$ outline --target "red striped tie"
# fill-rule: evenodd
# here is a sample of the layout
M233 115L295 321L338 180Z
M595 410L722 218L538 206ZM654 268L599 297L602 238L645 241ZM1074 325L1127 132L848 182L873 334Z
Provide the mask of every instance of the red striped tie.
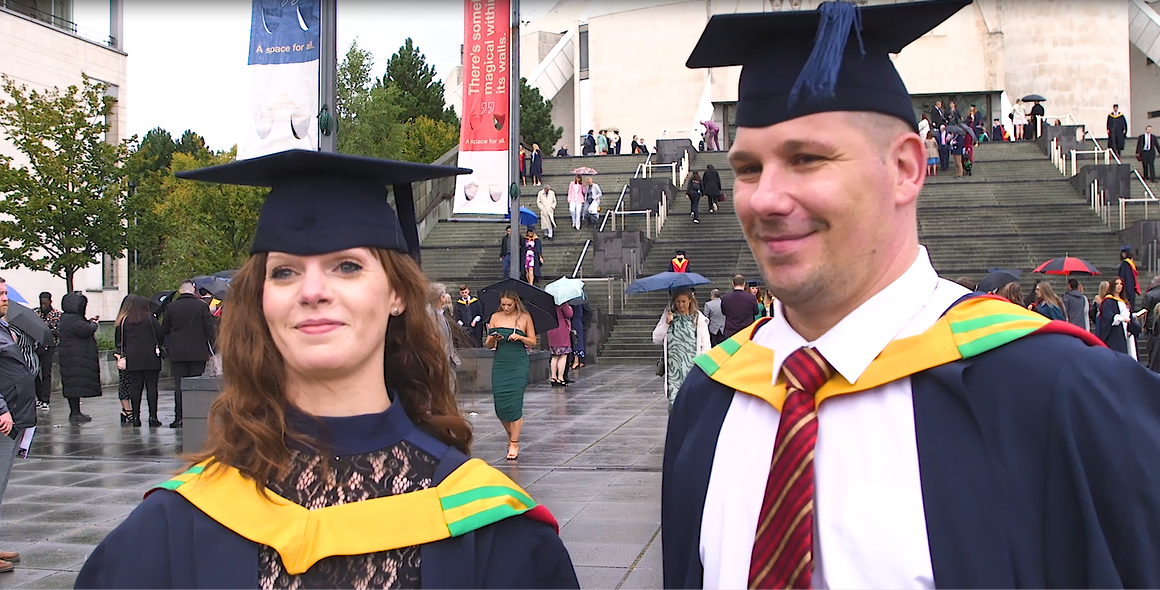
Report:
M749 589L784 588L810 588L813 565L814 466L813 462L817 431L817 419L814 394L834 372L818 351L812 348L800 348L788 357L782 367L786 377L787 396L783 405L776 437L772 461L752 552L749 577Z

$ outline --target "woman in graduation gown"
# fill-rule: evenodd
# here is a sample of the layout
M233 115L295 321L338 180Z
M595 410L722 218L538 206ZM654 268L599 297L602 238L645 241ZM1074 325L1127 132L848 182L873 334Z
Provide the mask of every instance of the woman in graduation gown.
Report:
M414 223L409 215L400 222L383 197L387 185L394 184L396 201L411 200L410 182L461 173L456 169L295 150L182 174L185 178L273 187L260 216L251 256L231 282L231 303L223 315L221 332L224 390L211 408L207 444L184 473L150 491L141 505L95 549L75 581L78 588L325 588L578 587L573 568L550 515L504 474L468 454L472 431L449 390L449 362L428 306L427 280L406 251L417 252L417 236L403 229Z

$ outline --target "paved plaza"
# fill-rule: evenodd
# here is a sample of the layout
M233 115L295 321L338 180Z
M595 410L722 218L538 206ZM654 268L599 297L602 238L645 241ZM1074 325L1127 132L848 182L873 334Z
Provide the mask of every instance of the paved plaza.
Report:
M589 367L574 373L579 382L564 389L541 384L527 389L520 460L506 461L506 435L494 416L490 395L467 396L461 401L465 411L479 412L471 416L476 428L475 455L502 469L556 516L583 588L659 588L662 582L660 551L660 473L667 412L662 383L649 366ZM82 410L95 418L90 424L70 425L67 405L56 395L50 412L42 412L29 458L17 460L0 511L0 549L20 551L23 559L14 572L0 575L0 588L71 588L77 572L94 546L135 507L144 491L179 469L180 430L120 427L115 389L106 389L103 397L86 401ZM161 418L166 424L172 417L172 385L163 381Z

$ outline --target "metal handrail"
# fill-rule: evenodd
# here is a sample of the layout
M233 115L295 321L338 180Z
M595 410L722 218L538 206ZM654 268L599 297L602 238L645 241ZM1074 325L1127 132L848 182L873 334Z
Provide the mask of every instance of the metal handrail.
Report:
M616 289L615 284L619 281L623 280L619 277L599 277L597 278L587 278L583 279L585 284L585 292L589 293L589 286L598 283L603 283L607 284L607 291L608 311L610 315L615 315L616 308L614 294L619 294L620 305L620 309L624 308L626 299L623 288Z
M653 235L652 230L652 217L653 213L650 208L645 210L629 211L618 211L613 213L612 222L612 231L616 231L616 217L620 215L622 227L624 224L624 216L644 215L646 219L646 238L652 239Z
M1157 200L1156 196L1137 170L1133 167L1132 174L1142 186L1149 199ZM1093 133L1085 129L1085 139L1090 139L1097 149L1103 149ZM1107 151L1111 158L1119 165L1123 163L1117 154L1109 148Z
M1120 230L1126 229L1126 205L1130 203L1143 203L1145 219L1147 219L1148 213L1148 205L1155 202L1155 198L1140 198L1138 199L1121 199L1119 202L1119 212Z
M14 0L0 0L0 7L10 12L48 25L81 38L113 48L117 47L117 39L111 35L103 35L95 30L80 26L76 23L42 10L31 4Z
M1097 163L1098 161L1098 155L1104 155L1104 164L1106 165L1110 164L1110 157L1115 155L1111 149L1105 150L1100 149L1094 150L1077 150L1073 149L1070 153L1071 171L1070 176L1074 176L1078 174L1078 160L1077 156L1091 154L1097 156Z
M601 223L598 229L598 233L603 233L611 215L617 211L622 210L624 198L629 185L626 183L622 189L616 205L611 209L605 212L604 218ZM579 274L584 260L592 242L592 238L588 238L585 242L572 274L572 278L577 278ZM633 179L638 178L643 172L647 178L647 169L651 162L652 154L649 153L644 162L639 164L633 174Z

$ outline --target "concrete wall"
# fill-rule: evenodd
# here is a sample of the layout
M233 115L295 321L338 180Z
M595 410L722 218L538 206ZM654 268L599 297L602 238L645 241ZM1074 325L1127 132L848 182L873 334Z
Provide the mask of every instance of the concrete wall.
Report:
M0 9L0 44L3 48L0 60L0 72L29 87L41 89L81 84L81 73L117 86L117 103L114 113L114 140L121 141L127 127L126 113L129 102L126 65L127 57L124 53L70 34L45 24ZM89 299L88 314L110 319L115 316L128 287L128 259L115 260L118 282L117 289L102 289L102 269L100 264L81 270L76 277L74 288L85 291ZM46 273L17 268L1 270L0 274L33 305L39 291L52 292L57 303L65 292L65 281ZM0 139L0 153L12 157L17 165L27 164L27 159L7 141Z
M1106 117L1113 103L1118 103L1123 112L1132 113L1129 69L1128 6L1125 0L1018 0L1004 2L1002 6L1006 70L1006 90L1012 97L1034 92L1047 96L1046 115L1049 119L1072 114L1076 120L1098 136L1105 135Z
M650 142L663 136L699 138L699 130L690 128L709 72L687 69L684 65L708 19L706 3L701 0L657 7L623 11L589 19L589 71L592 90L592 127L597 130L610 126L618 127L627 147L632 135L642 135Z
M1141 135L1147 125L1153 125L1155 134L1156 129L1160 129L1160 118L1148 120L1147 113L1151 111L1160 111L1160 66L1150 62L1145 54L1133 45L1130 49L1129 58L1130 65L1131 111L1127 111L1130 135Z

